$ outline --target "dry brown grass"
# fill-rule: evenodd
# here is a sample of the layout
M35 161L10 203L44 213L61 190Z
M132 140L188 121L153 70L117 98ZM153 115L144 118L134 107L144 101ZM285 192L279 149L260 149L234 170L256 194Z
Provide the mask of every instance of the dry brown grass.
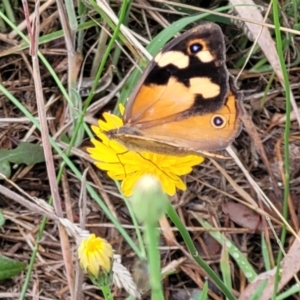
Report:
M279 234L282 222L279 216L262 201L253 182L249 182L234 159L214 162L207 160L186 177L188 189L184 192L179 192L171 200L183 222L187 227L202 258L207 261L216 272L220 274L219 265L222 247L204 230L190 213L195 212L215 226L243 252L258 274L266 271L262 257L261 234L265 233L272 268L279 248L273 233ZM49 179L45 163L40 163L33 165L15 165L9 182L2 180L0 185L21 196L19 200L12 195L1 196L0 207L7 221L0 231L0 254L29 264L43 216L51 217L34 205L26 204L25 198L33 202L33 196L47 201L53 195L57 216L66 218L75 223L79 222L79 199L86 198L86 229L109 240L116 252L121 255L123 264L131 271L136 255L103 212L89 195L82 196L83 184L68 167L64 170L56 198L52 191L55 186L55 174ZM282 211L285 174L283 170L283 136L286 123L285 114L285 96L280 83L275 77L269 90L265 91L273 70L255 72L250 69L265 55L258 50L249 60L239 79L240 89L244 91L244 105L246 112L244 129L233 144L245 169L276 208ZM38 117L38 99L42 99L42 93L47 104L40 103L48 121L49 136L57 136L57 141L64 148L61 138L62 130L70 133L68 104L49 72L41 62L39 66L42 88L37 96L33 78L34 72L28 47L21 47L22 41L18 34L7 26L7 32L0 34L0 73L1 83L33 116ZM84 59L83 77L94 76L93 65L98 66L109 39L105 30L112 31L103 20L83 30L82 55L73 60L73 65L68 64L66 39L57 33L64 22L59 14L56 2L48 0L47 6L40 14L40 35L55 33L58 37L39 46L39 50L43 53L63 85L75 86L80 76L78 66ZM48 219L42 235L25 299L70 299L70 286L73 263L68 264L70 274L66 274L66 258L76 262L76 243L72 238L67 239L61 227L52 219ZM171 246L161 237L161 265L166 268L175 266L177 272L164 279L165 299L188 299L188 293L203 286L205 274L190 258L176 229L172 227L176 239ZM104 173L95 168L84 151L89 142L86 134L79 146L73 149L71 159L81 172L87 169L87 181L92 183L110 210L132 238L136 239L130 215L113 181ZM143 38L140 43L153 37L169 24L182 17L183 11L178 11L170 4L163 7L158 3L139 0L133 2L126 26ZM22 140L40 145L44 136L5 95L0 94L0 149L14 149ZM118 98L119 84L133 66L133 49L122 45L123 49L114 66L114 74L109 68L113 59L112 55L106 65L106 77L102 82L105 86L93 101L93 110L84 118L89 124L94 123L104 111L112 110ZM299 229L300 177L300 142L299 125L293 115L291 124L290 143L290 170L289 217L287 222L296 233ZM226 38L228 66L232 74L236 75L239 70L235 67L251 46L251 42L240 43L245 38L243 31L228 21L226 25L220 22ZM26 272L0 283L0 299L18 299L25 279ZM235 263L231 263L234 293L235 297L246 288L247 281ZM295 101L299 108L299 62L289 67L289 77ZM85 299L103 299L100 292L86 279L81 284ZM299 36L294 36L286 55L286 62L295 62L299 44ZM14 11L17 25L27 35L24 12L21 5ZM63 159L54 151L46 156L53 161L53 171L57 173ZM213 299L223 299L218 290L211 282L209 295ZM115 299L125 299L127 294L124 290L113 287ZM95 52L90 52L99 40L103 49L97 62ZM295 238L289 231L284 250L288 253ZM294 28L293 17L285 15L283 27ZM121 5L120 1L111 1L110 5L116 13ZM99 18L89 7L87 19ZM70 242L70 252L63 260L62 248L67 248ZM28 1L29 12L34 13L34 1ZM264 216L270 216L273 232ZM66 78L71 67L73 76ZM24 190L32 199L24 195L19 189ZM192 6L196 4L202 1L190 1ZM0 188L0 194L4 195L4 189ZM294 256L293 260L299 260L299 256ZM222 5L214 0L214 5ZM147 293L143 299L149 299Z

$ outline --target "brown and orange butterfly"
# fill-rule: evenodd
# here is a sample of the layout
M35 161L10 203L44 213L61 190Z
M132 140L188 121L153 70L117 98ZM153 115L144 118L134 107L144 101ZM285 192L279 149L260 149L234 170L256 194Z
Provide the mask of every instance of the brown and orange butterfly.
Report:
M212 23L205 23L186 32L166 45L154 58L146 69L129 99L123 117L124 126L108 132L109 138L119 141L129 149L137 151L149 151L157 153L175 155L184 155L188 153L204 153L211 151L221 150L227 147L239 133L241 129L241 123L240 116L242 112L241 103L241 93L236 90L233 80L226 67L225 60L225 47L223 34L219 26Z

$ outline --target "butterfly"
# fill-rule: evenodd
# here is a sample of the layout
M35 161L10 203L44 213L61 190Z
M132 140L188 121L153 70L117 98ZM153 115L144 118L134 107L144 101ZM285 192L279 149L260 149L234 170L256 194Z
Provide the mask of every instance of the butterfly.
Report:
M223 34L219 26L213 23L204 23L184 33L167 44L162 49L153 59L145 70L128 100L123 117L123 127L108 131L107 135L111 139L116 140L131 150L139 152L148 151L161 154L178 155L185 155L191 153L207 154L207 151L218 151L226 148L241 131L241 122L240 117L242 113L241 101L242 95L235 87L232 76L228 72L225 61L225 46Z

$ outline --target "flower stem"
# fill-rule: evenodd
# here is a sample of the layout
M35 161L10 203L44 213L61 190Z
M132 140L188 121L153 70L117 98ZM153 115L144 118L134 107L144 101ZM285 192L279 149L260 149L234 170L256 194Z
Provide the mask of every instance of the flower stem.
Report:
M110 285L104 285L100 286L100 287L103 293L103 295L105 299L106 300L113 300L113 298L110 287L108 286Z
M149 265L150 280L151 288L151 300L164 300L162 289L161 278L160 257L158 248L159 240L159 235L158 231L154 225L150 223L145 223L145 240L147 248Z
M163 216L167 209L169 201L166 195L163 191L159 181L154 175L145 175L140 178L136 185L133 196L131 198L132 207L139 221L144 224L144 237L147 250L148 266L150 275L151 293L151 300L164 300L161 281L160 256L158 247L159 243L159 233L157 226L159 219Z

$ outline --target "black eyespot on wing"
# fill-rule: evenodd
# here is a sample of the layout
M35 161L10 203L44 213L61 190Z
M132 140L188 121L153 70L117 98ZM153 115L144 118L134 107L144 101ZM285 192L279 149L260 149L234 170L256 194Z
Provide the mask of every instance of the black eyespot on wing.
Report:
M214 115L211 120L211 122L213 126L213 127L218 128L219 128L219 129L224 127L226 125L226 121L224 117L220 115Z
M203 49L203 46L199 43L198 42L191 44L189 47L189 49L191 54L195 54L199 52Z
M223 119L219 117L215 117L213 121L215 125L215 126L219 127L223 125Z

